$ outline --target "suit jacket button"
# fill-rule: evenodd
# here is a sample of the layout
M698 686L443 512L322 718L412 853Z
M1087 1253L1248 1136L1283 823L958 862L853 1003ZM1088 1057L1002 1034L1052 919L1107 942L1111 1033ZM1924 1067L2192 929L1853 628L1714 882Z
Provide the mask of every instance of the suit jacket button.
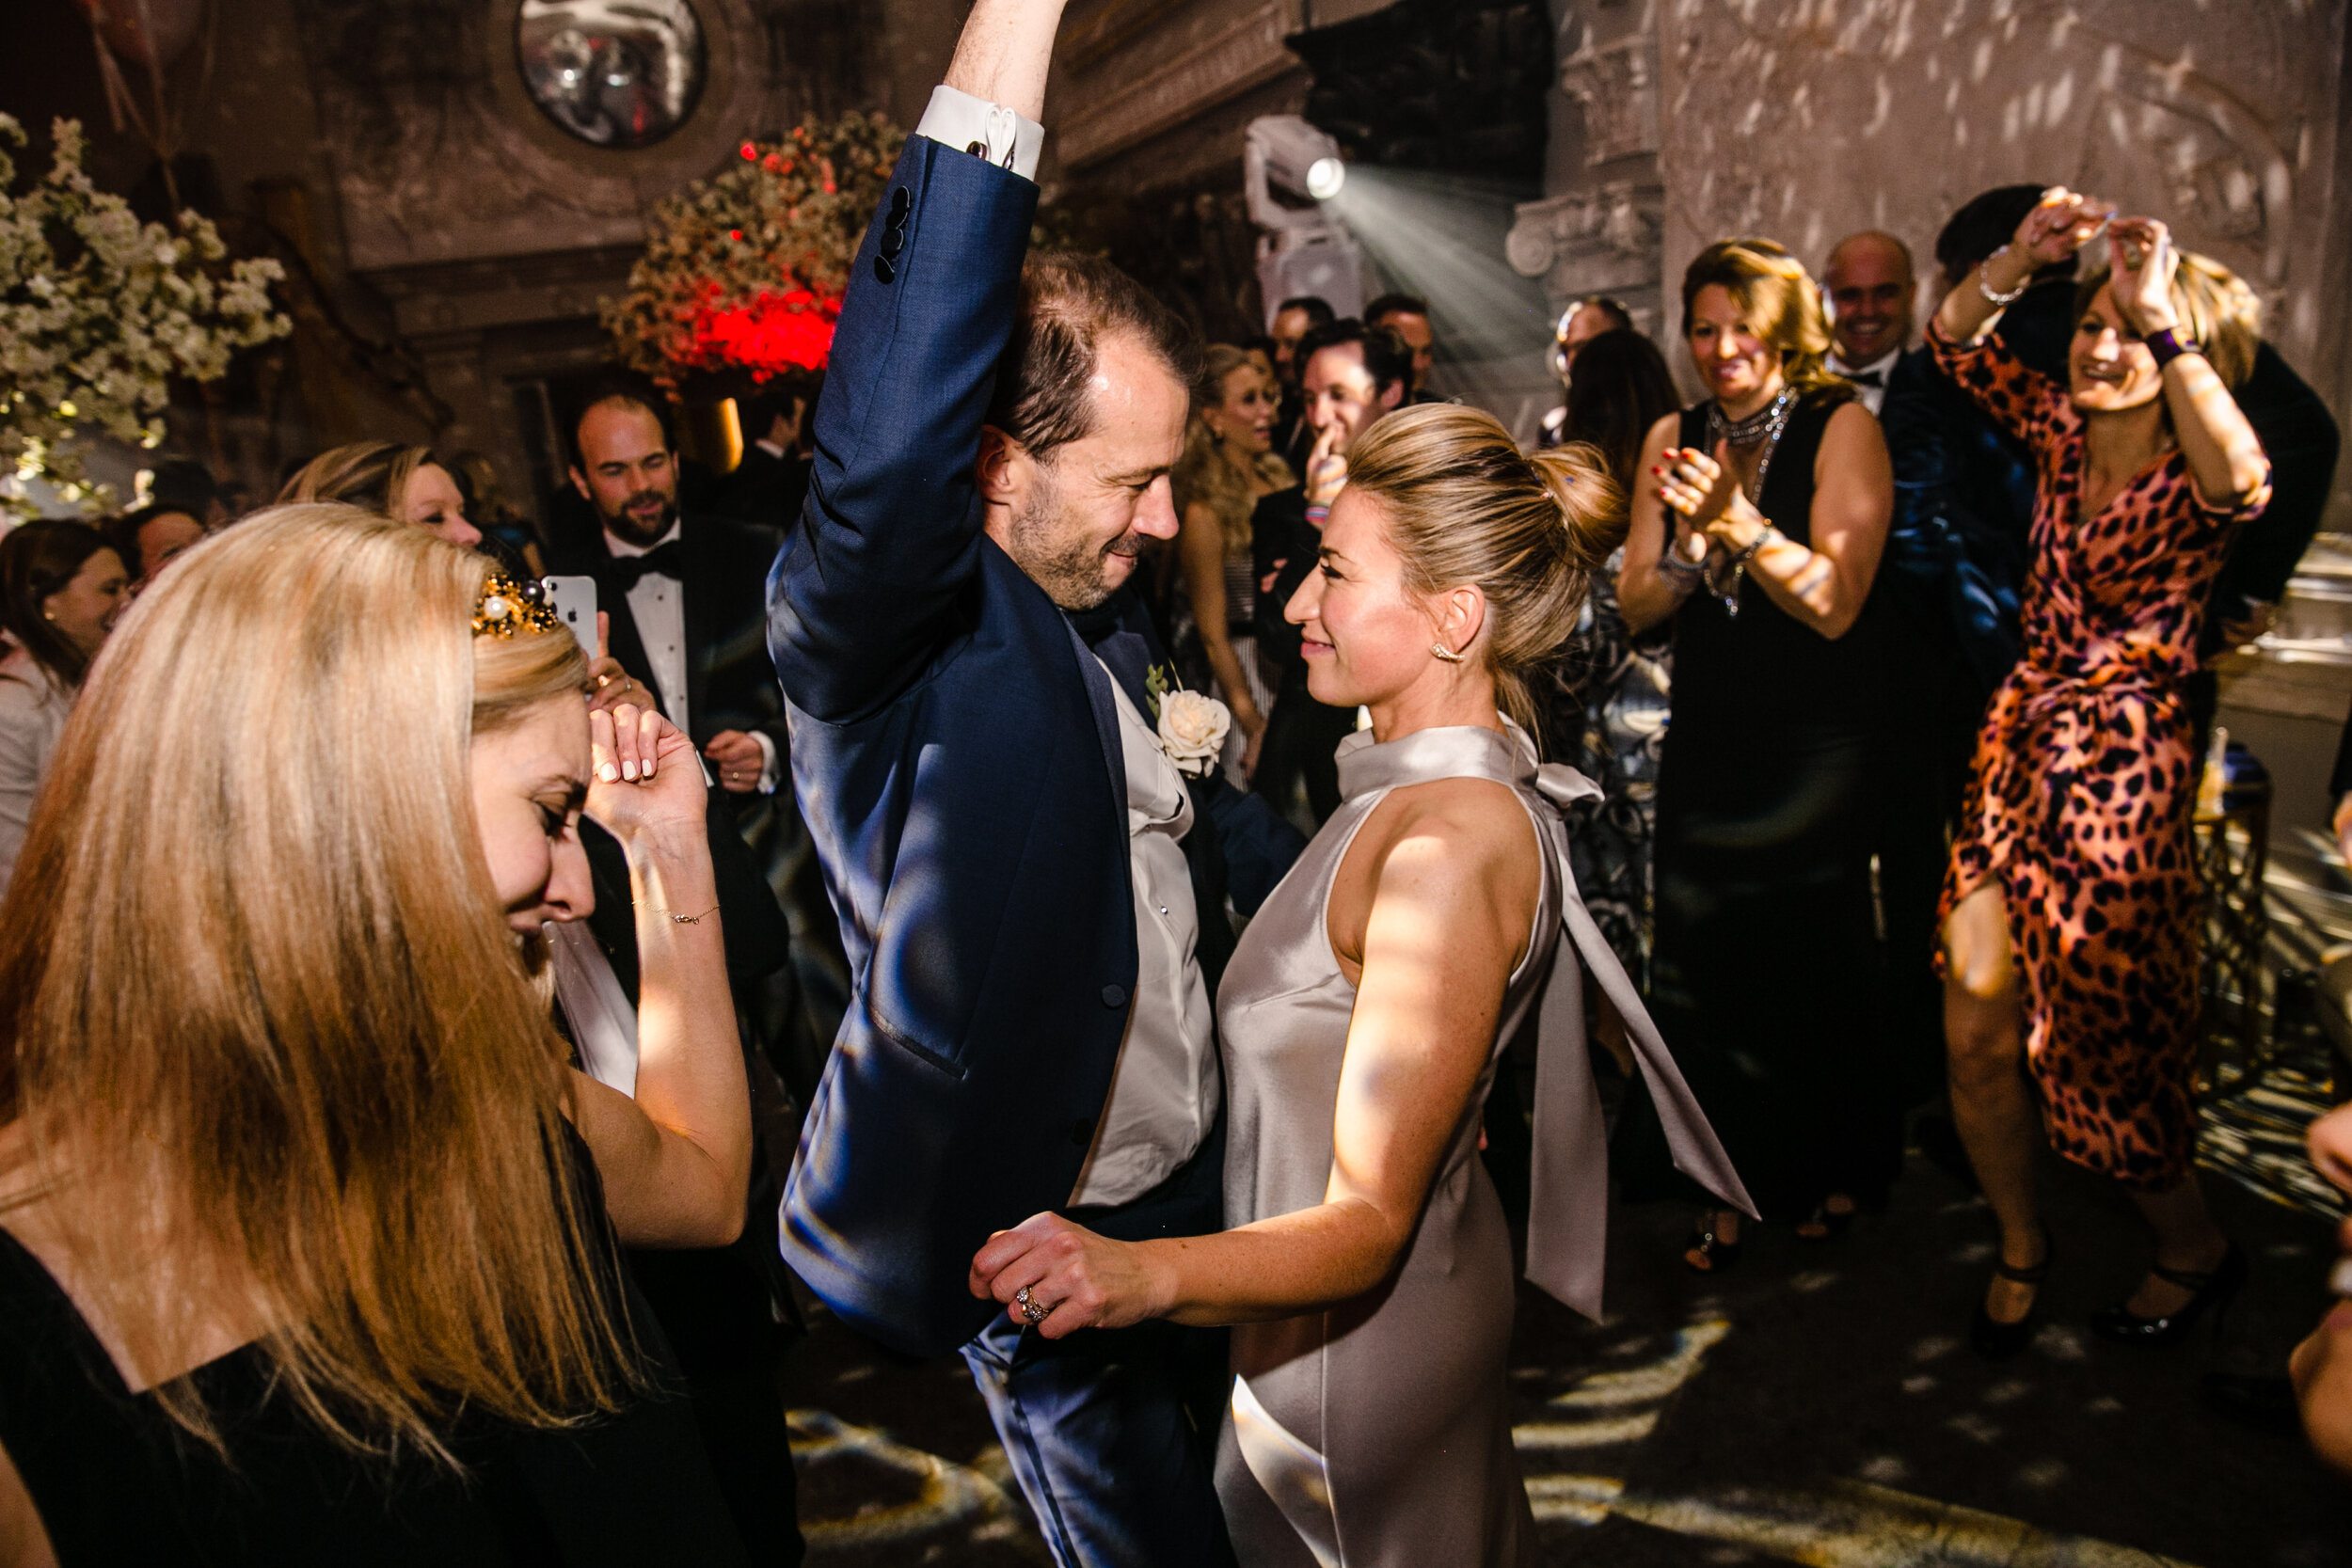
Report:
M1103 1004L1107 1007L1115 1009L1124 1006L1127 1001L1127 992L1117 984L1104 987L1101 993Z
M873 266L874 274L879 282L886 285L892 283L895 277L895 267L890 259L878 255L874 261Z

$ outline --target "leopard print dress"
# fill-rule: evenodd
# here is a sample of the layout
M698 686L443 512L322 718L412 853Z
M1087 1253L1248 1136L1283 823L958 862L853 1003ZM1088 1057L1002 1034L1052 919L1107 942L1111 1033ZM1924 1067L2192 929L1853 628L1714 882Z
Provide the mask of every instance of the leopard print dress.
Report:
M2196 1128L2193 1085L2197 1045L2200 887L2192 858L2191 819L2200 762L2185 699L2208 593L2236 531L2268 502L2268 473L2242 505L2212 506L2198 494L2177 447L2139 472L2092 518L2078 515L2085 462L2084 422L2062 386L2025 367L1994 339L1959 347L1931 326L1927 338L1937 364L1992 417L2033 449L2039 469L2029 574L2022 600L2023 657L1994 695L1981 726L1938 920L1987 880L2002 886L2022 984L2026 1049L2053 1147L2069 1159L2139 1190L2169 1191L2190 1173Z

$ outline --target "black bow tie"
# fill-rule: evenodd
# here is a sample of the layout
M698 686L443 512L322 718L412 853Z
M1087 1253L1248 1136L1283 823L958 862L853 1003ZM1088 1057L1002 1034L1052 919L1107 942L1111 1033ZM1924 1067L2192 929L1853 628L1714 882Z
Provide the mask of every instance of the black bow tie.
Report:
M680 541L673 538L641 556L613 556L604 576L624 594L630 591L647 575L660 575L683 582L683 552Z
M1858 387L1883 388L1884 384L1882 372L1876 370L1841 372L1846 380Z

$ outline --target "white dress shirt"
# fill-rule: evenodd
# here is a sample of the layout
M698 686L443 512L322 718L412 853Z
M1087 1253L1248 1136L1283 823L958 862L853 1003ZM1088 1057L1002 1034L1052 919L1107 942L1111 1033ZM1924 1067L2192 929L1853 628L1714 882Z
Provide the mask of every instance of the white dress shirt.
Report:
M1855 388L1858 399L1875 416L1879 414L1885 395L1885 383L1903 351L1899 347L1876 360L1861 365L1849 365L1834 350L1826 362L1832 372L1845 377L1875 372L1879 377L1879 385L1860 385Z
M1138 969L1125 1036L1096 1135L1069 1202L1074 1207L1128 1203L1170 1176L1199 1150L1220 1109L1221 1087L1210 1003L1197 959L1198 918L1190 874L1181 842L1195 821L1189 793L1150 724L1114 680L1125 776Z
M916 135L994 163L1022 178L1034 182L1043 139L1043 126L1012 110L944 85L937 86L916 128Z
M691 735L689 667L682 580L663 573L648 572L627 593L626 599L649 666L649 672L664 714L677 729ZM643 556L681 537L682 521L674 521L669 531L651 545L639 546L605 530L608 551L615 558ZM763 794L772 794L782 782L776 747L770 736L756 730L749 732L761 748L764 762L756 788Z

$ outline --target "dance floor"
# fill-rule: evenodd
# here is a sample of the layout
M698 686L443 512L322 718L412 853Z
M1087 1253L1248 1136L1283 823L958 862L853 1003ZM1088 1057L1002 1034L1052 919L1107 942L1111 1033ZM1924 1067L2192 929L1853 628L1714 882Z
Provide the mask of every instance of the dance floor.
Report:
M2167 1562L2210 1568L2316 1568L2352 1560L2352 1485L2325 1471L2296 1438L2243 1429L2200 1408L2201 1370L2272 1370L2321 1310L2331 1248L2325 1218L2233 1180L2213 1181L2217 1210L2255 1259L2255 1281L2220 1327L2174 1351L2142 1352L2099 1340L2084 1326L2091 1311L2128 1291L2145 1260L2141 1230L2121 1192L2053 1163L2048 1176L2058 1261L2047 1294L2050 1320L2028 1353L2002 1367L1979 1361L1963 1343L1968 1312L1992 1255L1981 1200L1916 1156L1885 1212L1863 1216L1842 1242L1806 1244L1781 1229L1758 1234L1738 1269L1716 1280L1689 1274L1676 1257L1687 1218L1674 1204L1620 1209L1612 1233L1609 1321L1597 1326L1523 1288L1513 1367L1518 1443L1550 1561L1630 1567L1788 1561L1839 1568L2155 1568ZM1006 1565L1046 1561L961 1362L895 1363L821 1317L787 1372L813 1563Z

